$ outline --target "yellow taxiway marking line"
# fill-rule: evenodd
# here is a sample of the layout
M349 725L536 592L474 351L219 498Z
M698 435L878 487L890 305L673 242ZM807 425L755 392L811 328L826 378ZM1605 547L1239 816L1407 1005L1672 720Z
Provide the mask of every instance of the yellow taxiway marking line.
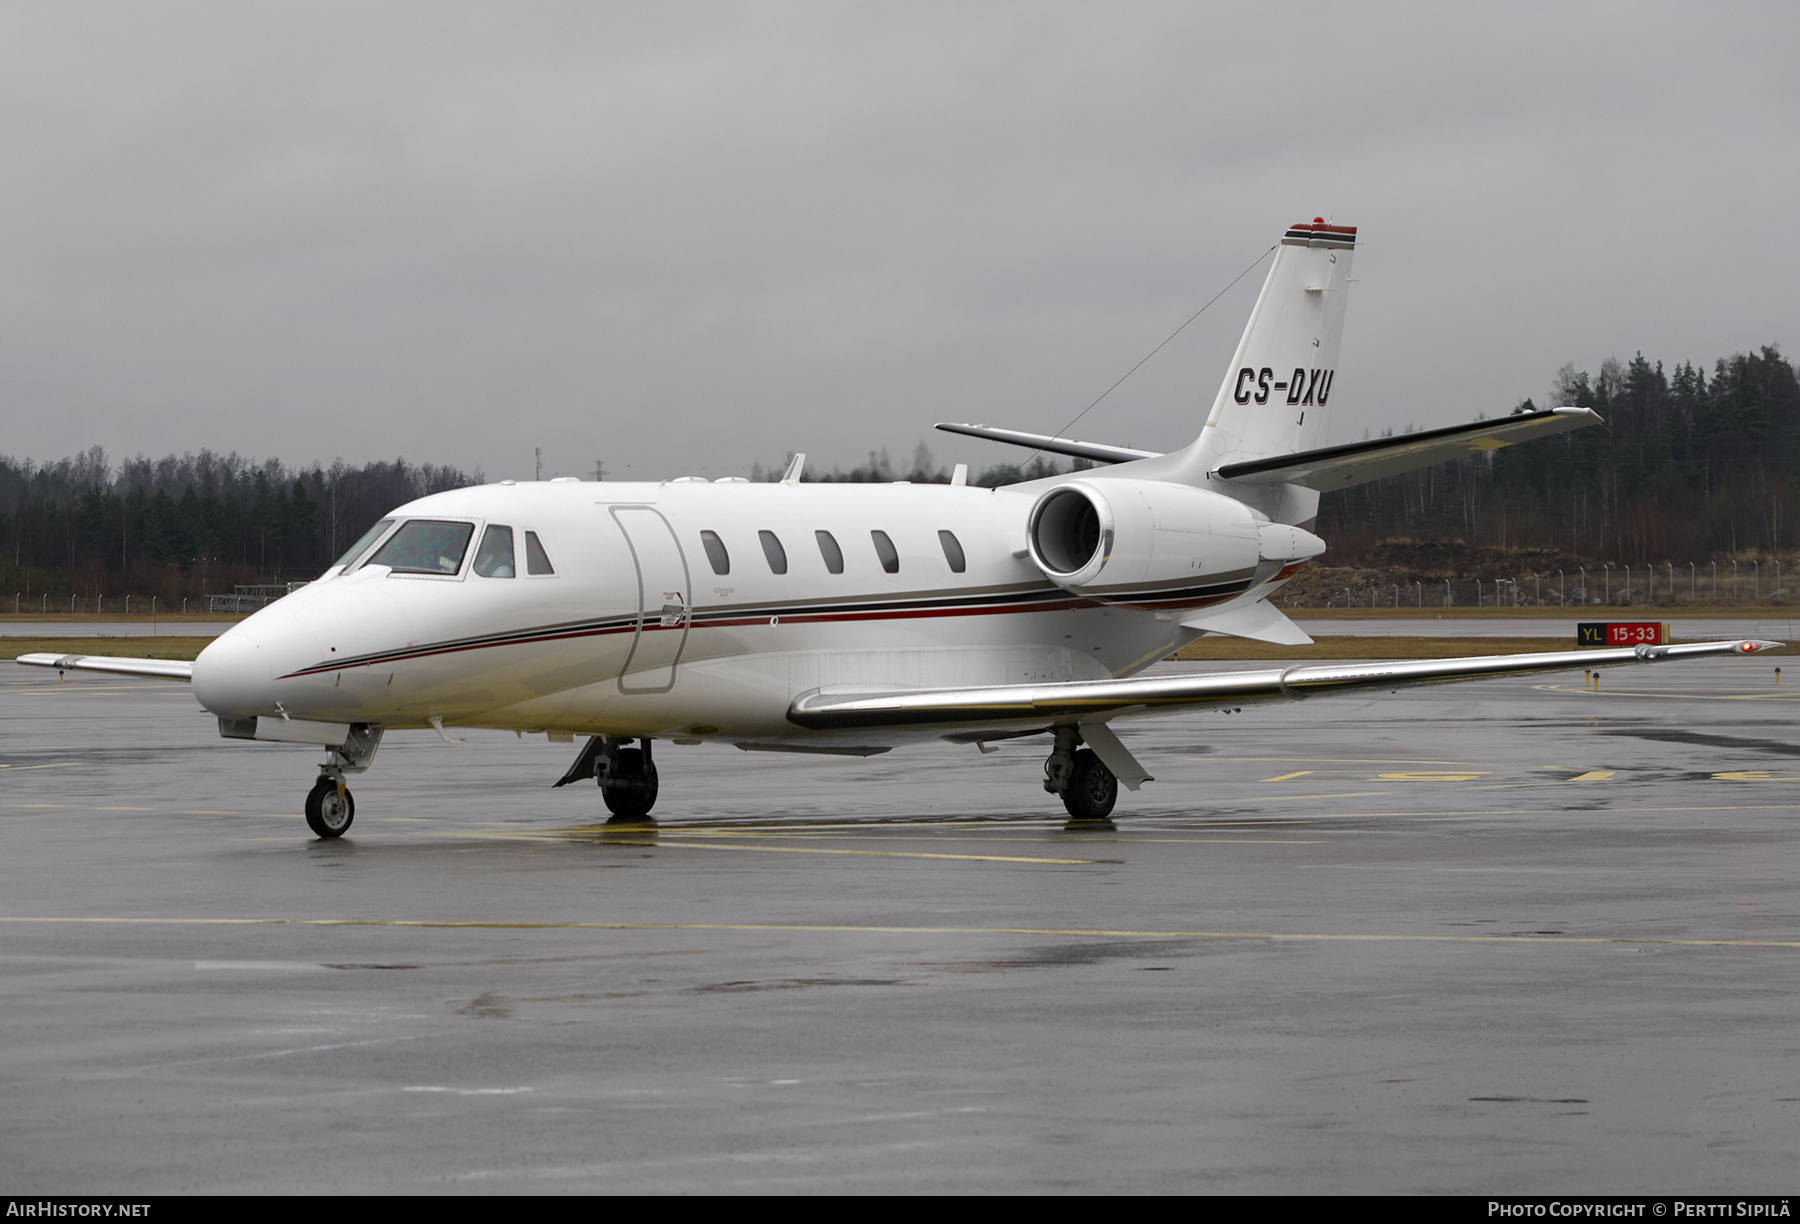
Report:
M1280 782L1312 774L1316 771L1310 770L1302 770L1300 771L1260 780L1265 783Z
M1197 939L1347 942L1612 945L1777 948L1800 948L1800 940L1712 939L1604 936L1502 935L1458 935L1144 929L917 926L844 924L726 923L610 923L606 922L321 918L145 918L86 916L0 916L0 923L102 925L364 927L440 929L659 931L840 933L952 935L1009 935L1147 939Z
M1401 758L1319 758L1282 756L1272 757L1260 757L1190 756L1182 759L1194 760L1260 763L1276 762L1285 763L1316 763L1350 765L1427 766L1440 766L1456 768L1475 768L1478 764L1460 760L1448 760Z
M31 770L72 766L75 762L60 762L55 763L25 766L20 766L4 764L0 764L0 769L9 769L17 771Z
M989 855L757 845L751 844L723 844L699 842L677 837L664 841L660 830L656 840L598 836L602 844L644 846L658 848L688 848L806 854L849 855L1027 863L1043 865L1094 865L1098 860ZM465 836L565 840L580 840L584 835L578 831L489 831L471 833L446 831L446 836Z
M1718 694L1651 692L1628 689L1613 689L1596 692L1588 688L1578 689L1560 685L1535 685L1536 690L1564 694L1611 697L1645 698L1649 697L1688 700L1757 701L1800 701L1800 692L1788 693L1779 693L1772 691L1764 693Z
M1618 771L1614 770L1592 770L1564 780L1568 782L1585 782L1608 781L1615 777Z
M924 833L911 831L895 832L893 826L873 824L867 827L843 826L829 828L768 826L760 827L716 828L684 826L658 827L656 836L683 839L698 837L722 837L734 839L765 838L831 840L854 838L859 841L885 840L915 843L925 837ZM973 835L957 837L958 842L1021 843L1043 845L1051 835L1066 832L1060 823L1036 836L979 836L985 830L975 830ZM1102 836L1102 831L1078 831L1074 834L1090 842L1186 841L1195 839ZM606 832L607 825L577 827L566 832L589 834ZM629 835L628 830L617 830L622 834Z

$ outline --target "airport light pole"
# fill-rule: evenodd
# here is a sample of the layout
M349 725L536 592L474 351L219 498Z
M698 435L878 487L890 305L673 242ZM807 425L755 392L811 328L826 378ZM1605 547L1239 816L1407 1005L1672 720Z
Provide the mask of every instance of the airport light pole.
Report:
M1613 563L1603 563L1605 569L1604 592L1604 597L1606 605L1610 606L1610 571L1613 567Z
M1690 599L1697 599L1697 571L1694 563L1690 561Z
M1760 561L1754 558L1752 562L1753 568L1753 600L1760 604Z
M1737 604L1739 595L1739 585L1738 562L1734 556L1731 563L1732 565L1732 584L1733 598L1732 603L1734 607Z
M1557 571L1559 578L1558 589L1560 606L1566 606L1567 601L1565 587L1564 572L1560 567Z
M1450 580L1445 578L1444 582L1446 589L1445 606L1453 606L1453 593Z

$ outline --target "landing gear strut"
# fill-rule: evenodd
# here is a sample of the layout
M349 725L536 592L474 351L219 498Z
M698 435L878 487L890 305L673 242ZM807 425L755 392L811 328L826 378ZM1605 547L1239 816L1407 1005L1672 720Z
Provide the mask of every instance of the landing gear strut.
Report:
M1118 790L1117 778L1090 748L1076 748L1081 739L1076 727L1060 726L1054 729L1055 747L1045 762L1045 790L1060 796L1070 817L1080 820L1095 820L1108 818L1116 803Z
M652 758L651 739L640 739L641 748L626 747L632 740L605 736L591 737L576 761L555 785L559 787L586 778L594 778L601 790L604 803L617 819L640 820L648 816L658 795L658 776Z

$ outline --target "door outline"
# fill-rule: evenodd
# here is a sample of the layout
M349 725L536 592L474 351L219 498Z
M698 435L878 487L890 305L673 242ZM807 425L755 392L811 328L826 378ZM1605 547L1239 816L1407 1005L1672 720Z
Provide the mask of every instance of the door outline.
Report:
M653 505L611 505L608 510L625 539L632 556L639 596L631 648L618 678L620 693L643 694L668 692L673 687L691 623L690 577L685 556L673 527ZM646 649L646 631L678 628L680 632L666 662L649 662L644 675L634 682L630 671L640 658L661 651ZM679 590L667 590L669 579L679 582ZM648 514L654 523L641 517ZM678 619L671 625L671 615Z

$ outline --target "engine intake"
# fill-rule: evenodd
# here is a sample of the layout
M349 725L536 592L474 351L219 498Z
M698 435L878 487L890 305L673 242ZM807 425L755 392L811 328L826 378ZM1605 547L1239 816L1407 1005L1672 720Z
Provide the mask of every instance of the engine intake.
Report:
M1093 581L1110 557L1115 537L1115 526L1108 502L1087 485L1071 484L1050 490L1035 504L1029 520L1028 545L1033 561L1059 585L1074 587Z

